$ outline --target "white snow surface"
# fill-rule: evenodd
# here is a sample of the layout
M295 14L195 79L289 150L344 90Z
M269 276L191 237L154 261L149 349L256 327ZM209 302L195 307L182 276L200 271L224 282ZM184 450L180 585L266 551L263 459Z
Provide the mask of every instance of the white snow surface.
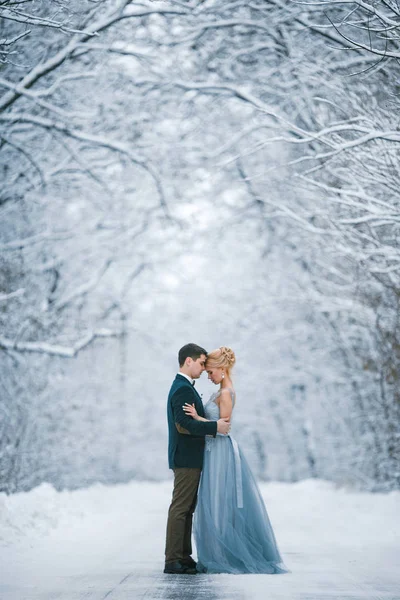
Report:
M97 484L85 489L58 492L50 484L44 483L27 493L0 494L0 600L17 600L95 598L124 599L173 597L168 592L173 584L176 598L194 598L198 596L177 588L179 577L162 575L166 517L172 490L172 480L160 483L133 481L127 484L108 486ZM189 585L213 586L212 592L216 598L262 598L267 584L275 598L381 598L400 599L400 491L384 494L357 492L320 480L305 480L294 484L282 483L264 483L260 486L284 561L291 572L281 576L231 576L226 575L185 577Z

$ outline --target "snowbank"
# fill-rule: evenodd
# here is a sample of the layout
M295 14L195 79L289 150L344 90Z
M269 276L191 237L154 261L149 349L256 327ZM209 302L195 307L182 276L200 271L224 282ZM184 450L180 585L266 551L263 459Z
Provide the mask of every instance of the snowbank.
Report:
M0 493L0 546L20 545L47 535L57 530L61 531L80 524L98 521L115 524L119 522L132 527L150 513L167 509L172 489L172 481L162 483L133 481L127 484L109 486L97 484L85 489L57 492L51 484L44 483L29 492L10 495ZM337 543L363 543L368 539L384 536L387 543L398 541L400 537L400 490L385 494L356 492L343 488L337 488L332 482L309 479L294 484L278 483L259 484L274 526L284 535L292 530L303 533L304 537L297 539L299 543L320 543L329 530L329 537ZM299 529L299 517L302 524Z
M113 565L134 564L163 562L165 525L172 488L172 481L157 483L133 481L129 484L109 486L98 484L85 489L57 492L50 484L43 484L29 492L8 496L0 493L0 563L6 567L3 571L1 583L10 585L17 580L41 586L47 573L73 577L109 568ZM383 494L362 493L337 488L328 481L306 480L295 484L277 483L261 484L261 488L283 557L288 567L297 553L349 555L375 552L387 552L392 565L394 556L400 556L400 491Z

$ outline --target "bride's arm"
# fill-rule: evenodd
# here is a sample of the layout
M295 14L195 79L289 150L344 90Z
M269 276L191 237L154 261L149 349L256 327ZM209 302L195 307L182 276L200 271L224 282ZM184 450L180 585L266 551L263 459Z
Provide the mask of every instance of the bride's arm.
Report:
M195 408L194 404L191 405L187 403L184 403L186 404L182 407L185 413L193 418L198 421L207 422L209 422L209 420L199 416Z
M232 413L232 398L229 389L222 389L220 393L219 405L220 413L220 418L230 418Z

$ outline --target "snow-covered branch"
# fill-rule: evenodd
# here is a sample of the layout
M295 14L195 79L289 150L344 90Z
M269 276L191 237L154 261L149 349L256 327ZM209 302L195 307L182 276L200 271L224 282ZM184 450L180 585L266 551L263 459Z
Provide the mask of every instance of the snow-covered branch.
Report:
M107 260L98 272L88 281L79 286L63 297L56 301L52 302L52 308L56 310L61 310L73 301L77 299L85 296L97 286L102 277L109 267L113 260Z
M21 352L36 353L41 353L69 358L73 358L82 350L98 338L109 337L117 337L121 334L115 331L111 331L107 329L101 329L91 332L89 332L83 337L71 346L64 346L59 344L46 342L23 342L19 341L15 342L0 335L0 348Z
M1 294L0 292L0 301L4 301L9 299L12 298L23 296L25 292L25 289L21 288L13 292L6 294Z
M0 115L0 122L16 124L19 123L29 123L45 129L54 130L64 134L69 137L98 146L104 147L124 155L128 157L132 162L145 169L151 176L154 181L159 197L160 204L166 216L170 216L164 192L160 178L154 166L134 153L129 146L105 137L89 133L83 131L72 127L66 123L58 121L54 121L44 117L40 117L27 113L7 112Z

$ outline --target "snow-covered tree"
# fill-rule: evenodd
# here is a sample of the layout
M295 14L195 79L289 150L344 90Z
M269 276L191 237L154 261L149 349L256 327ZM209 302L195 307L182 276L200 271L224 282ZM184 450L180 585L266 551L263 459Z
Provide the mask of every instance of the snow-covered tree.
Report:
M1 136L0 257L1 437L0 462L4 490L24 489L46 479L60 486L79 486L89 481L165 476L165 398L178 347L192 339L210 348L226 342L238 351L238 403L235 427L260 477L293 480L303 477L325 477L385 490L398 484L399 421L398 374L398 127L394 108L398 62L367 50L383 47L377 26L371 25L377 42L365 44L366 29L357 30L357 23L373 9L362 2L353 3L361 13L345 15L347 4L265 1L105 2L2 3ZM388 32L395 31L395 5L390 3L378 15L392 13ZM395 34L389 49L395 53Z

